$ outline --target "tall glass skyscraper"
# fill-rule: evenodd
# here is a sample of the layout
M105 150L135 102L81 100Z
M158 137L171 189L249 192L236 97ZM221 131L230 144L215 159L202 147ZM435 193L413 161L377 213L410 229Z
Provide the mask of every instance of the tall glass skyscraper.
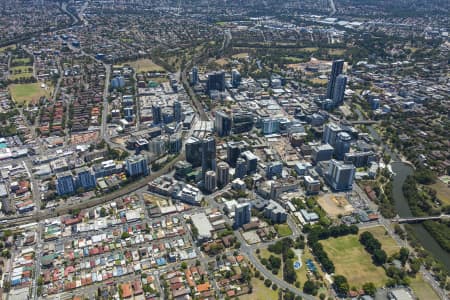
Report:
M331 74L330 75L327 90L326 98L331 99L333 99L334 91L337 77L343 72L344 60L340 59L342 60L337 60L333 61Z

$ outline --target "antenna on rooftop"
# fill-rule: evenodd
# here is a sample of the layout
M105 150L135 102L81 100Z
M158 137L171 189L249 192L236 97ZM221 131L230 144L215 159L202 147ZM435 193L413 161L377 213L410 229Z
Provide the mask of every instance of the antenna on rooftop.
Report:
M178 3L177 15L180 16L182 0L179 0Z

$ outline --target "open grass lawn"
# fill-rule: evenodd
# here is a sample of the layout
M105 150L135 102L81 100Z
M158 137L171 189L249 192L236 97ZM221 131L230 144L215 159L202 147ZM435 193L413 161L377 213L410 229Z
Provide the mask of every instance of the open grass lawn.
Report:
M372 261L370 254L366 251L360 243L357 235L349 235L342 237L329 239L320 241L329 257L335 266L335 273L346 277L351 287L355 287L360 288L365 282L373 282L378 287L384 286L387 280L387 277L383 268L375 266Z
M280 237L284 237L292 235L292 231L288 224L278 224L274 226L279 236Z
M278 298L278 291L275 291L270 288L268 288L263 284L265 283L257 278L252 278L251 283L253 287L253 291L252 294L248 294L240 296L239 297L240 300L259 300L263 299L272 300L277 300Z
M22 84L13 84L9 86L10 92L13 100L20 104L27 103L38 100L42 96L50 97L52 93L53 87L41 88L41 82L36 83Z
M231 58L239 59L243 59L248 57L250 55L246 52L241 52L243 53L239 53L231 56L233 57Z
M296 57L290 56L286 56L282 58L290 63L298 63L303 61L304 60Z
M415 278L411 279L410 287L412 288L415 294L418 298L418 299L429 300L438 300L440 299L431 286L426 282L424 280L421 274L417 274Z
M345 52L345 50L343 49L329 49L328 52L330 55L343 55Z
M25 72L21 72L23 73L18 73L9 75L8 79L13 80L23 78L29 78L33 77L33 74L31 73Z
M146 72L162 72L166 70L162 67L156 64L150 59L138 59L140 60L126 62L121 65L129 65L136 70L137 73Z
M16 44L7 46L3 47L0 47L0 53L6 52L7 51L11 51L16 49L16 45L14 45Z
M432 186L431 184L431 188L436 191L437 195L436 195L439 200L444 204L442 205L450 205L450 188L443 182L439 180L437 180Z
M13 80L15 79L22 78L26 78L33 77L33 75L32 71L33 67L31 66L17 66L12 68L11 67L10 72L9 79Z
M382 226L374 226L376 227L365 228L360 230L359 234L361 234L366 231L370 232L375 238L379 240L382 246L382 249L386 252L388 256L390 256L396 253L400 250L400 247L396 242L389 234L385 234L386 232L385 228Z
M319 50L319 48L315 47L307 47L303 48L299 48L299 51L302 52L306 52L310 53L315 52Z
M25 65L27 64L31 64L31 59L29 58L14 58L12 61L12 63L20 63Z

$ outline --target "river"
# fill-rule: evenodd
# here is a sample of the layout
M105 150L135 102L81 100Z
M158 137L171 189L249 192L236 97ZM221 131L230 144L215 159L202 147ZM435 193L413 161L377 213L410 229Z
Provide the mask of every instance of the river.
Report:
M404 197L402 187L407 176L413 174L413 168L408 164L398 161L396 161L391 164L392 170L395 174L393 178L393 195L395 202L395 207L398 214L401 218L413 217L407 199ZM425 249L429 252L444 265L447 270L450 271L450 255L442 248L440 246L428 232L422 224L411 224L417 239Z

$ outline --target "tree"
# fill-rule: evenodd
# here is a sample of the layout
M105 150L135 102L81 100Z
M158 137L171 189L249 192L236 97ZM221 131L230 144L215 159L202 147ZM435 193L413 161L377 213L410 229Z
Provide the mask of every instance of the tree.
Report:
M405 265L407 260L408 260L409 254L409 250L407 248L403 247L402 247L399 252L399 260L401 261L403 266Z
M186 262L182 262L181 264L181 268L184 270L188 269L187 268L187 266Z
M307 280L304 284L303 288L303 292L309 294L313 295L317 295L318 290L317 286L313 281L309 280Z
M272 285L272 281L270 279L266 279L264 282L264 284L266 287L270 287Z
M374 296L376 292L376 288L374 284L375 283L369 282L368 282L364 284L363 285L362 287L365 293L371 296Z
M334 276L334 287L336 291L339 295L346 296L348 293L350 288L347 280L346 277L345 277L341 275L338 275Z
M385 251L380 249L378 249L374 251L373 256L374 263L378 265L382 265L382 264L386 263L387 257L387 255Z
M102 207L100 210L100 217L106 217L107 213L106 208Z

